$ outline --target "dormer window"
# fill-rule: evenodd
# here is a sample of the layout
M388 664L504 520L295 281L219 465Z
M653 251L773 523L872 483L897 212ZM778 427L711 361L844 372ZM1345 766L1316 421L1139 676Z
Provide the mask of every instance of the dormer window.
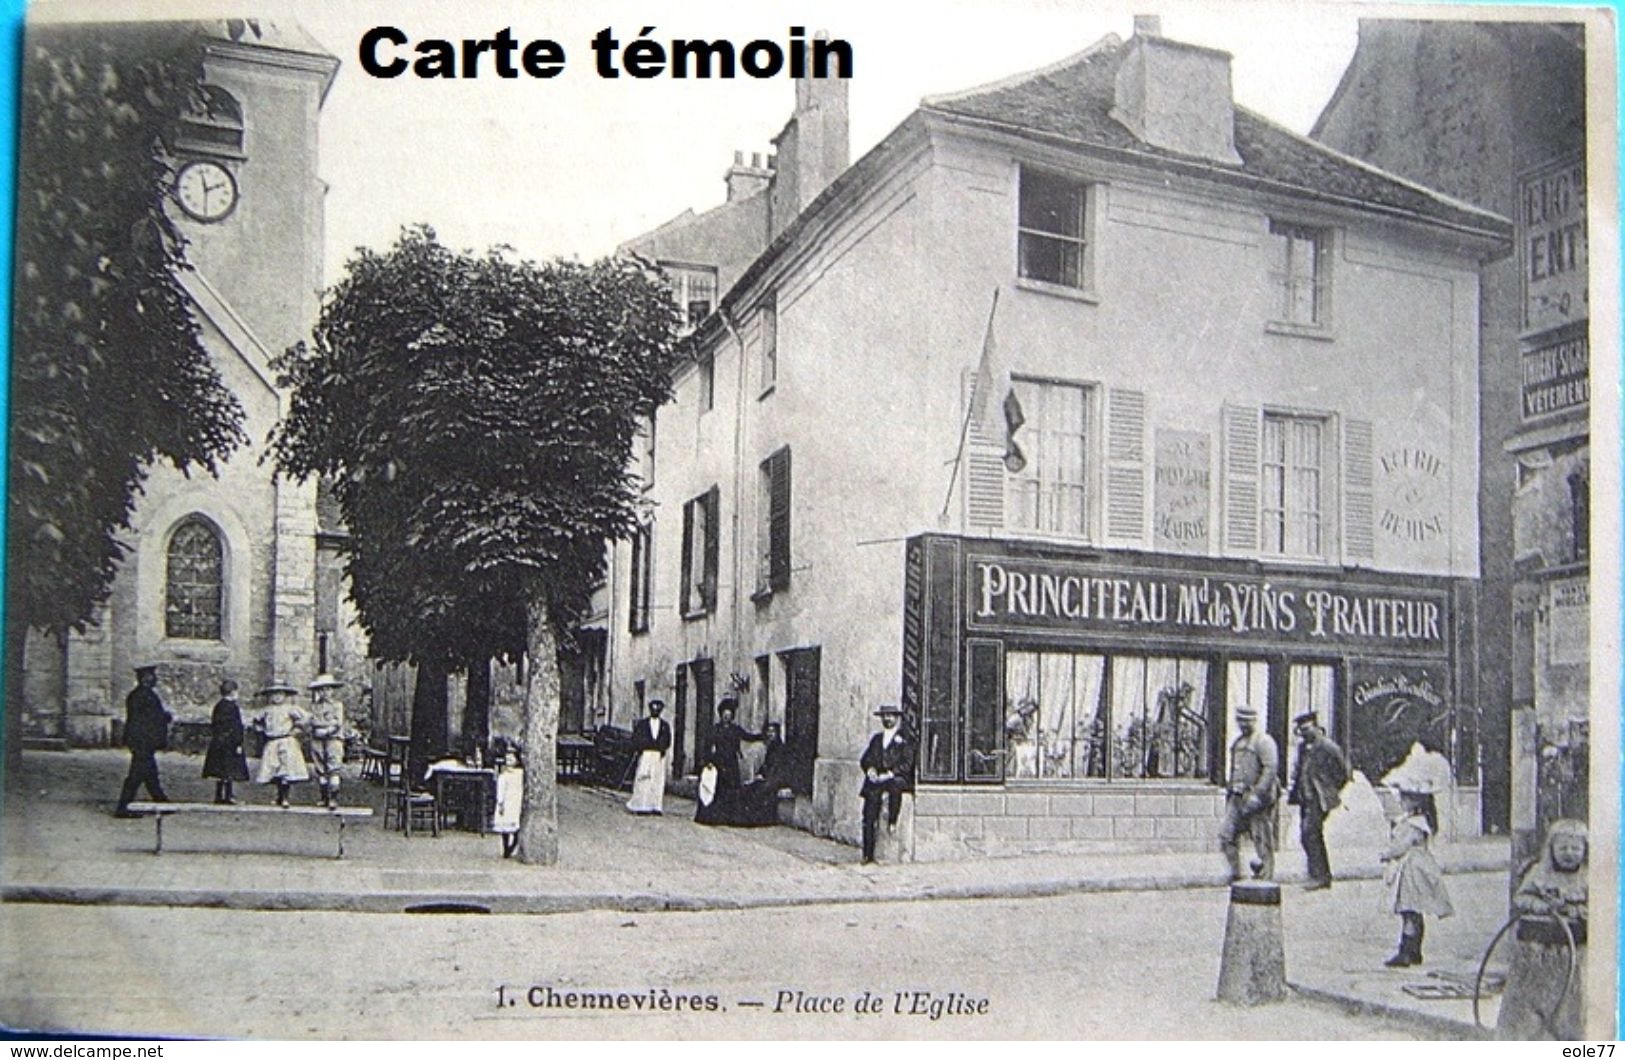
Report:
M663 268L680 314L680 331L685 334L692 331L714 310L717 300L717 274L714 268L666 264Z

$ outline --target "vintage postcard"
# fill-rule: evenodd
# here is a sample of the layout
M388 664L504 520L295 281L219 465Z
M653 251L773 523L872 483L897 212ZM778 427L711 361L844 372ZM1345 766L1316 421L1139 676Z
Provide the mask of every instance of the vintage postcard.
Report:
M1595 1039L1617 1035L1619 330L1616 20L1600 7L952 0L923 14L837 0L266 4L36 2L23 32L10 366L0 1024L45 1033L320 1039Z

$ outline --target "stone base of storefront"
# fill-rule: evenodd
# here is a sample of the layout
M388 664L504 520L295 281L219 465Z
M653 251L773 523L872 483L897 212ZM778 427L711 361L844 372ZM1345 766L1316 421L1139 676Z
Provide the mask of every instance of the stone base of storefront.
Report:
M1117 786L1078 787L1009 786L979 790L958 786L922 787L916 792L914 832L916 860L950 860L970 856L1111 849L1153 852L1199 851L1212 850L1224 803L1222 792L1209 784L1161 785L1136 791Z

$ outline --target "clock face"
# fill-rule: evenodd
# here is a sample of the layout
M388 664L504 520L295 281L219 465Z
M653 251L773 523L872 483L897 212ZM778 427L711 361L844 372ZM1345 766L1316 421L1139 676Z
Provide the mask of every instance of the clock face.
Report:
M176 177L175 188L176 201L188 215L202 222L216 222L228 216L236 205L238 194L237 184L232 174L220 164L210 161L192 161L183 166Z

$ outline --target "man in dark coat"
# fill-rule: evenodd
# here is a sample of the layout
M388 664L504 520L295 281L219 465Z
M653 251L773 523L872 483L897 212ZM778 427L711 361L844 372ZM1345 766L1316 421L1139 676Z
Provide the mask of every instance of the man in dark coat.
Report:
M1332 877L1323 830L1326 817L1340 804L1340 792L1348 778L1347 764L1342 751L1319 726L1317 714L1310 712L1295 717L1294 726L1300 741L1288 801L1299 808L1301 842L1307 859L1308 881L1306 889L1319 890L1331 887Z
M915 748L913 742L898 729L901 712L896 706L885 705L875 711L883 728L872 736L860 760L865 779L860 792L863 802L862 831L862 860L864 864L874 863L875 857L876 835L882 802L886 803L888 831L894 830L900 814L903 794L912 792L915 766Z
M115 815L124 818L141 816L128 809L139 788L145 786L152 801L163 802L169 801L162 788L155 756L156 752L167 747L169 722L171 718L156 690L157 680L157 665L144 665L136 668L137 685L127 696L124 742L131 754L131 763L121 791Z

